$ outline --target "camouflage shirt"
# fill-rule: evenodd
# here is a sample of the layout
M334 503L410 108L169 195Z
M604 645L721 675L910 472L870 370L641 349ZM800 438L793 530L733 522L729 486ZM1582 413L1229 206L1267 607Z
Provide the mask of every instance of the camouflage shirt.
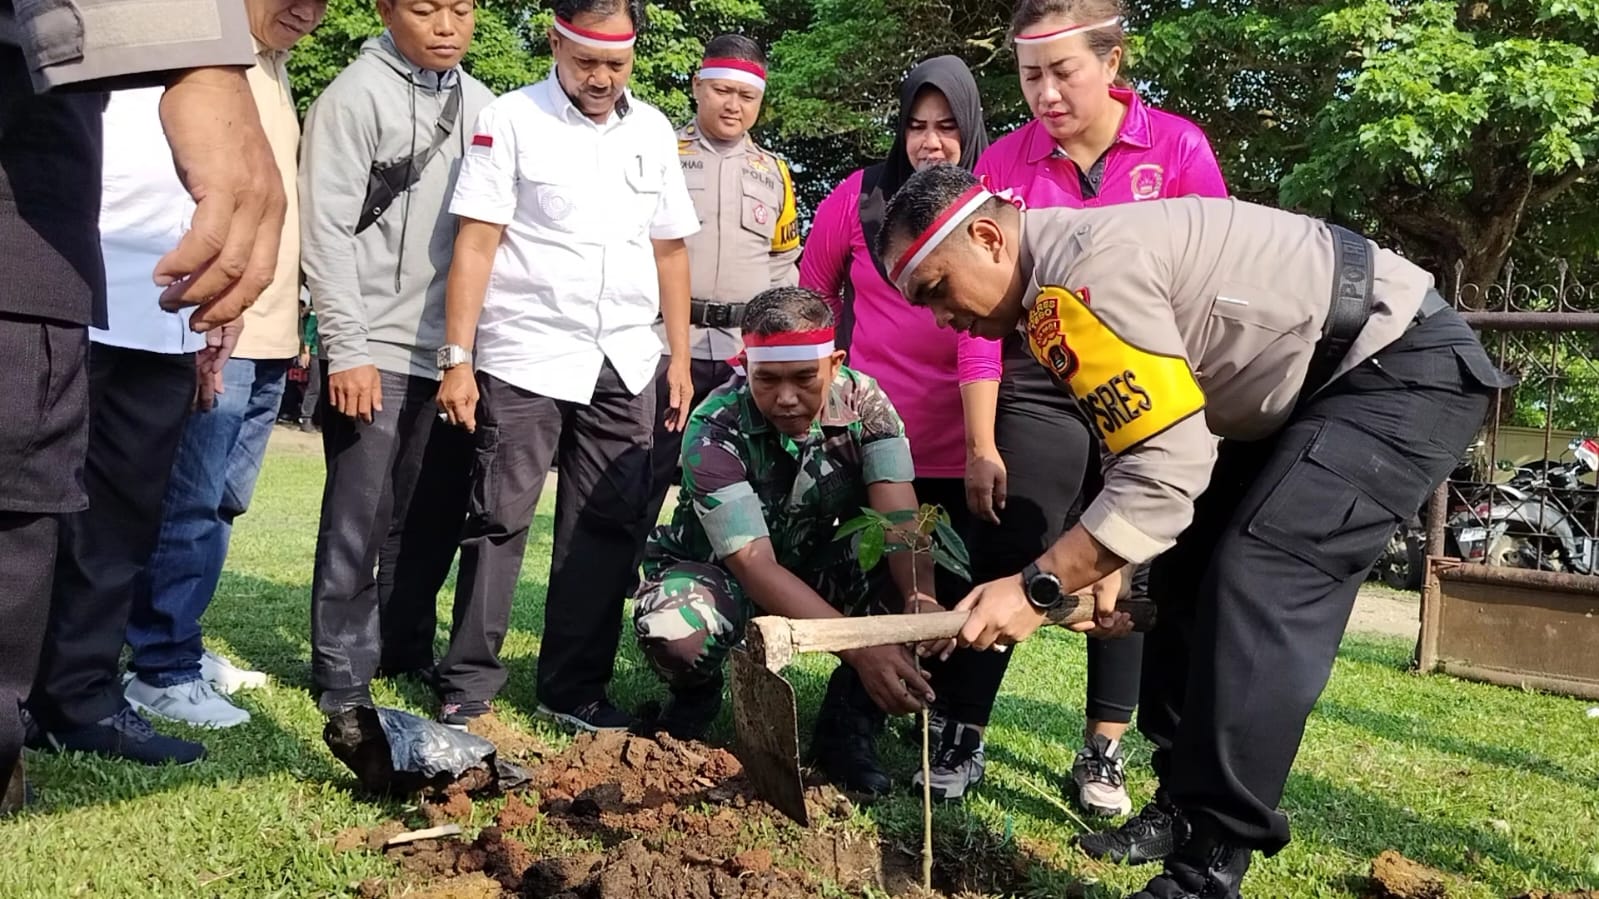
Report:
M683 438L681 493L671 522L656 529L651 538L645 566L646 577L677 561L717 562L762 537L771 539L778 562L793 572L812 571L832 565L846 555L848 543L833 541L839 520L853 518L867 502L866 488L869 483L913 481L914 469L902 421L886 395L871 377L841 366L823 410L805 438L793 439L772 426L758 409L743 377L736 377L712 393L691 415Z

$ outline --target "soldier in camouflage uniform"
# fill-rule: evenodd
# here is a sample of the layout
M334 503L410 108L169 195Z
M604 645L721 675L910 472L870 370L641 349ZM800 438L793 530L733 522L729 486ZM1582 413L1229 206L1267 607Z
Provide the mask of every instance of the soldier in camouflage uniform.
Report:
M933 584L930 563L906 554L890 555L886 568L863 574L848 541L834 540L840 521L852 517L865 505L884 513L917 507L909 447L900 418L874 380L843 366L843 352L832 349L832 315L820 295L798 288L774 288L750 301L743 323L746 369L709 396L692 414L682 444L683 485L672 521L654 531L646 550L643 585L636 596L635 627L644 656L671 688L672 698L658 726L678 736L698 736L719 709L725 656L741 640L748 616L765 613L804 618L937 609L934 597L911 586ZM896 646L847 652L829 687L812 748L822 769L849 789L885 793L890 783L877 762L873 740L887 712L915 712L932 696L908 649Z

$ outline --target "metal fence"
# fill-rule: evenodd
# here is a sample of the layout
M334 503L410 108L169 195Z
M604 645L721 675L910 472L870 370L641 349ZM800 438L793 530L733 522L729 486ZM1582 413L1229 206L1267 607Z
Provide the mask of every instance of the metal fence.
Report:
M1428 555L1446 555L1500 567L1582 574L1599 573L1599 492L1593 477L1599 462L1599 434L1599 297L1561 262L1548 282L1518 281L1515 269L1508 266L1501 281L1487 286L1461 283L1458 268L1451 290L1453 302L1479 334L1494 363L1520 380L1519 386L1498 396L1478 441L1434 501L1429 520Z
M1599 456L1599 287L1560 263L1542 278L1521 278L1510 266L1494 285L1462 284L1459 271L1444 285L1498 366L1521 381L1497 398L1478 441L1432 499L1426 517L1427 563L1422 598L1422 627L1417 660L1423 671L1443 671L1484 681L1599 697L1599 490L1594 483Z

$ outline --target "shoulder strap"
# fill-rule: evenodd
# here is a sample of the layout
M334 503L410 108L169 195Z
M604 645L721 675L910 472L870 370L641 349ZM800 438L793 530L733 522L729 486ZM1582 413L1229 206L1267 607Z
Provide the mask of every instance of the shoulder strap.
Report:
M422 173L452 134L460 114L463 90L459 78L435 122L433 141L425 150L408 159L382 166L374 165L370 173L366 200L355 233L360 233L380 218L398 195L406 191L420 179Z

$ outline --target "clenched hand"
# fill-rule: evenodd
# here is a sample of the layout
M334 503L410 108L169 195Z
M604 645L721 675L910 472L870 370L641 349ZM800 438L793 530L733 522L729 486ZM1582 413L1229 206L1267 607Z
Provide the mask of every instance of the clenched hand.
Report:
M165 288L159 302L166 311L197 305L189 324L195 331L205 332L238 318L273 280L286 211L283 184L242 69L233 67L195 68L176 77L167 87L160 104L160 114L178 176L198 204L190 228L176 247L159 261L154 273L156 284Z

